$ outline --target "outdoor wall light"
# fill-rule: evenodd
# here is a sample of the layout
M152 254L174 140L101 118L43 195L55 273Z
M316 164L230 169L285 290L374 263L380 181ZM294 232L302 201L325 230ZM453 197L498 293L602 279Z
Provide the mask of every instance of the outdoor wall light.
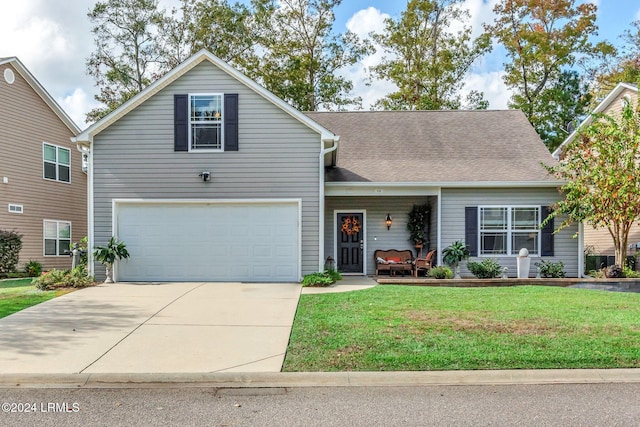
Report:
M386 219L385 223L386 223L387 228L389 231L392 224L392 218L391 218L389 213L388 212Z
M205 182L209 181L211 173L207 171L204 171L199 174L199 175L203 180Z

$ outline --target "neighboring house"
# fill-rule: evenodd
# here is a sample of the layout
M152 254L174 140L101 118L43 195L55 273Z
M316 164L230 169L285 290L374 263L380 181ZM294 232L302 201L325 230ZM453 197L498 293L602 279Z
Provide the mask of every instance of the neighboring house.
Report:
M406 227L407 215L414 204L431 204L430 247L439 251L457 239L466 240L477 257L495 257L515 275L518 250L527 245L535 259L562 260L570 277L578 275L578 240L570 238L576 231L570 228L555 235L539 228L546 207L558 200L558 182L549 176L539 162L553 163L553 159L520 111L494 111L301 113L205 50L201 51L75 138L76 143L89 151L89 236L91 246L104 244L113 234L126 243L132 257L116 265L115 278L121 281L298 281L305 274L323 269L327 257L332 256L343 273L374 274L373 253L376 249L413 249ZM100 278L104 270L92 264Z
M608 257L607 265L614 264L615 249L613 239L606 228L594 228L587 224L585 224L580 227L583 234L584 250L587 254L602 257ZM623 83L619 83L594 110L593 114L619 115L625 102L630 102L635 106L638 101L638 88L636 84ZM589 115L580 125L552 154L554 158L560 160L563 156L565 147L577 136L579 129L589 126L593 120L593 116ZM640 226L635 225L630 231L628 242L631 246L628 253L631 256L635 254L635 245L640 243ZM595 268L601 267L597 264Z
M82 170L82 157L75 144L70 141L80 130L34 77L16 57L0 59L0 145L2 152L0 159L0 229L14 230L23 236L19 265L20 269L31 260L40 262L45 269L57 268L66 269L71 267L71 259L68 253L70 243L82 239L87 233L87 184L86 175Z

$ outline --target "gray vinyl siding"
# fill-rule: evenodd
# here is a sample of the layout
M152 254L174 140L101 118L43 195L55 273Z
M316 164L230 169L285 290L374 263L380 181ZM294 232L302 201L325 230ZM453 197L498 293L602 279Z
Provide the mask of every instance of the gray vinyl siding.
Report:
M430 247L435 249L436 243L436 236L437 212L436 197L421 196L403 197L387 196L389 197L327 197L325 207L325 259L329 256L335 257L335 238L336 234L335 211L344 212L365 210L366 256L366 274L371 275L375 274L375 266L373 262L373 255L376 250L396 249L401 250L409 249L413 251L415 258L416 252L413 243L409 241L409 233L406 227L409 212L414 204L431 203L431 219L433 226L430 231L431 238ZM388 213L393 219L391 228L387 230L385 222ZM423 248L423 256L426 255L427 248Z
M16 231L23 236L18 268L20 269L31 260L40 262L45 270L71 268L72 261L69 256L44 256L44 219L71 222L71 242L77 242L87 235L87 216L86 199L87 179L81 168L81 155L70 139L74 134L12 65L5 64L0 67L0 146L2 150L0 157L0 229ZM43 179L43 142L68 149L71 157L70 183ZM14 70L15 82L9 85L2 76L6 68ZM8 213L8 204L23 205L23 214ZM5 176L9 183L2 183Z
M112 198L163 199L302 199L302 274L317 271L319 255L319 172L320 135L253 91L205 60L96 136L93 143L95 244L104 244L112 233ZM191 93L239 93L239 151L210 153L199 152L174 152L173 95ZM211 171L211 179L206 183L197 175L203 171Z
M465 240L465 206L495 205L514 206L519 205L548 206L558 201L559 193L555 188L507 189L442 189L442 219L441 223L442 231L442 248L445 248L457 240ZM572 237L577 231L577 225L573 225L554 235L554 257L543 257L542 259L555 262L562 261L568 277L578 277L578 239ZM517 269L517 256L502 256L494 258L504 267L508 267L509 277L515 277ZM534 263L540 261L541 257L532 256L530 275L535 277L536 269ZM466 263L462 263L461 276L473 276L466 268ZM472 257L472 261L480 261L482 257ZM560 220L556 218L556 227Z

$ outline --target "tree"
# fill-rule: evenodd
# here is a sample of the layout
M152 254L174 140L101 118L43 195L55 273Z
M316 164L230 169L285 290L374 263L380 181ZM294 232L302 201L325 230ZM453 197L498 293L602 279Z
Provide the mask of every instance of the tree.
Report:
M476 59L490 50L490 37L486 34L472 40L470 27L463 25L469 19L469 11L461 9L462 0L410 0L399 19L386 18L384 33L373 34L374 40L383 48L388 57L384 58L381 63L370 69L374 77L392 82L398 87L398 91L391 93L377 102L377 107L395 110L423 110L456 109L461 107L460 91L463 85L463 79ZM467 102L470 107L486 108L488 104L483 98L483 94L475 92L467 95ZM457 24L462 24L462 28L456 32L450 29Z
M87 73L94 77L100 93L94 97L106 106L91 110L87 115L87 120L96 121L138 93L162 74L161 63L157 45L154 39L162 14L158 9L158 0L107 0L103 2L98 2L87 15L94 25L92 31L95 37L96 50L91 54L87 62Z
M575 100L580 97L582 90L573 93L567 98L557 96L562 86L575 89L581 87L568 80L562 81L564 71L575 64L580 57L593 55L609 46L605 42L594 46L587 39L597 31L595 23L597 7L588 1L575 7L575 0L503 0L494 7L496 18L493 26L485 26L505 48L510 62L506 63L504 80L506 84L514 93L509 106L521 109L537 131L544 136L551 136L543 141L550 147L557 143L557 135L562 133L562 128L568 118L563 115L561 122L556 121L559 116L552 114L544 109L548 102L560 103L567 102L574 105L563 105L558 109L580 115L580 108L576 109L581 103ZM571 119L579 119L578 115Z
M341 4L342 0L253 0L254 14L257 24L265 29L258 39L263 51L259 66L258 80L269 90L299 110L306 111L314 111L320 108L330 109L341 109L348 105L360 105L361 99L348 95L353 87L353 83L338 73L341 69L353 65L369 51L370 47L367 43L360 41L356 35L350 32L335 34L331 31L334 20L334 8Z
M595 76L594 80L593 95L596 100L600 100L606 96L619 83L624 82L629 83L640 82L640 19L631 23L631 29L625 30L621 37L624 42L623 46L618 50L613 49L609 54L600 60L599 67L594 71Z
M595 228L606 227L614 242L616 264L623 266L626 258L628 236L632 225L640 220L640 109L627 102L619 116L595 115L591 125L579 131L579 135L567 146L565 157L559 165L546 168L559 179L568 182L561 188L566 198L555 205L551 216L566 215L566 219L561 223L559 230L572 223L585 221Z
M573 131L578 121L587 115L590 107L592 97L587 84L583 82L577 71L562 71L559 77L549 89L542 92L538 100L537 111L534 117L537 124L536 130L551 152L555 150Z
M175 8L161 20L157 39L166 70L170 70L201 49L207 49L215 55L236 68L250 75L255 73L258 68L255 47L256 30L251 10L245 6L238 3L231 5L225 0L181 0L182 4L179 10Z

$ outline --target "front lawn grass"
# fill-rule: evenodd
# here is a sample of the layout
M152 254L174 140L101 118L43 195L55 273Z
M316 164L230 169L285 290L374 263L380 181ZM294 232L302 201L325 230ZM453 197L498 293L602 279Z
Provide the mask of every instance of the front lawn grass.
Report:
M343 293L302 295L295 319L283 371L371 371L582 368L607 368L640 367L640 294L597 291L581 289L527 286L502 288L444 288L401 286L379 286L367 290Z
M41 291L31 284L32 278L25 279L0 280L0 318L4 317L32 306L69 292L70 291L66 289L55 291Z

